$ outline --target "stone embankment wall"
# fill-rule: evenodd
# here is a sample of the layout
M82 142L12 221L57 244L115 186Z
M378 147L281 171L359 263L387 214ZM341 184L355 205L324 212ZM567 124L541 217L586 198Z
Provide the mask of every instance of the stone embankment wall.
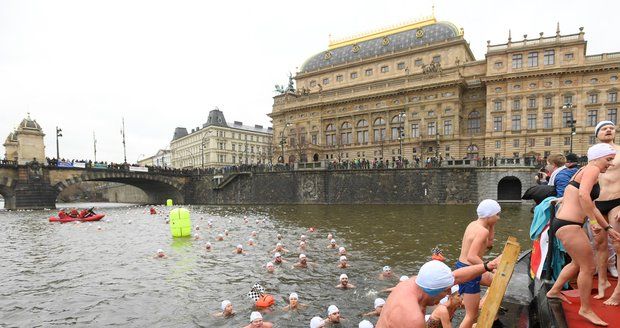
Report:
M214 189L216 184L209 175L193 182L193 194L187 203L200 204L413 204L436 203L476 203L478 199L478 174L474 168L454 169L438 169L369 170L341 171L301 171L270 173L254 173L250 175L239 175L220 189Z

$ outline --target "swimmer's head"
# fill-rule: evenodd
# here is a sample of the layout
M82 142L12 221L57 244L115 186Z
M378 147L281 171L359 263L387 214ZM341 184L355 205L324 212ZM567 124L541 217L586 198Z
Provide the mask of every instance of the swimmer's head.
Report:
M281 234L279 232L277 235L277 239L280 240L283 238Z
M250 323L255 324L259 324L263 322L263 318L260 312L255 311L251 313L250 318Z
M299 246L303 248L304 247L306 246L306 242L304 241L300 241Z
M251 237L248 241L249 246L250 245L253 245L254 243L254 241Z
M319 317L313 317L310 322L310 328L324 328L325 326L325 321L323 318Z
M386 265L382 269L383 274L386 275L390 275L392 274L392 270L391 267Z
M278 242L276 245L276 247L281 247L284 245L282 243Z
M266 265L266 268L268 272L274 272L275 268L274 264L272 262L268 262Z
M164 254L164 253L163 249L158 249L157 252L157 254Z
M345 247L341 247L343 246L339 247L339 253L341 254L345 254L346 252L346 251Z
M335 245L336 244L336 240L332 238L330 241L330 244Z
M374 307L379 313L385 304L386 303L384 299L380 298L376 298L374 301Z
M230 301L229 300L225 300L221 302L221 310L225 312L232 310L232 305Z
M333 234L332 233L328 233L327 238L328 239L330 240L333 239Z
M282 256L281 253L277 252L274 254L274 258L280 258Z
M236 248L238 251L243 250L243 245L242 244L238 244L236 247Z
M302 234L300 237L300 240L305 241L307 239L306 235Z
M305 259L307 259L307 256L304 254L300 254L299 257L300 260Z
M373 324L369 321L367 320L363 320L358 324L358 328L374 328Z
M490 218L497 215L501 212L501 207L497 201L490 199L486 199L482 201L478 204L477 210L477 214L479 219L483 219Z
M206 249L211 249L212 246L210 242L207 242L205 245Z
M431 298L430 301L431 304L436 304L445 296L450 292L450 288L454 285L454 276L451 270L447 265L440 261L433 260L424 264L420 269L416 279L416 283L423 291L426 294Z
M342 255L344 256L340 256L339 261L342 262L347 262L347 260L346 256Z
M294 307L295 306L298 304L299 297L297 293L294 292L289 295L289 297L290 305Z
M401 282L409 280L409 277L405 275L404 275L400 277L399 281Z
M348 283L348 279L349 279L347 275L345 274L341 274L339 278L340 283L344 285L346 285Z
M340 322L340 313L338 307L334 305L330 305L328 308L328 320L335 323Z
M228 230L224 230L224 234L227 235L229 234L229 231ZM220 233L220 235L221 235L221 234Z

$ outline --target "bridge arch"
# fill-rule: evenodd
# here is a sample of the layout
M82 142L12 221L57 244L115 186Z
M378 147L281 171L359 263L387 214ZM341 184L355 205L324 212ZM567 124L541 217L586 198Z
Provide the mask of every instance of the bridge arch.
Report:
M0 179L0 194L4 200L4 205L5 209L15 209L15 198L14 187L15 181L10 177L4 177Z
M520 179L515 176L507 175L499 180L497 187L497 201L510 201L521 202L522 184Z
M58 182L53 186L58 195L65 189L70 186L84 182L98 181L105 182L113 182L120 183L136 187L145 192L148 198L148 202L152 204L161 204L165 203L166 199L173 199L175 204L184 204L183 190L183 183L173 178L145 173L120 171L116 172L112 171L103 171L101 172L87 172L80 175L76 175Z

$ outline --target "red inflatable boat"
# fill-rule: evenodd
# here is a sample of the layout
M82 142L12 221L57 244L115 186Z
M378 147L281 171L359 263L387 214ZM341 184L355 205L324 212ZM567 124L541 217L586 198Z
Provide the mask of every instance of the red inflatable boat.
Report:
M93 221L98 221L102 219L105 215L106 214L95 214L90 216L84 217L79 217L75 218L67 216L68 217L61 218L55 217L51 217L49 218L49 222L59 222L63 223L67 222L80 221L84 222Z

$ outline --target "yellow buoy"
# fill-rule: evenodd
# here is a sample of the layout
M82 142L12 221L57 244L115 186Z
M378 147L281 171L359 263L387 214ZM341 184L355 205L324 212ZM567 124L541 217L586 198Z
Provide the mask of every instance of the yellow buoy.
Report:
M171 199L167 199L166 204L166 206L173 206L173 200Z
M187 237L191 236L191 225L190 214L188 210L184 208L178 208L172 210L169 215L169 222L171 233L173 237Z

